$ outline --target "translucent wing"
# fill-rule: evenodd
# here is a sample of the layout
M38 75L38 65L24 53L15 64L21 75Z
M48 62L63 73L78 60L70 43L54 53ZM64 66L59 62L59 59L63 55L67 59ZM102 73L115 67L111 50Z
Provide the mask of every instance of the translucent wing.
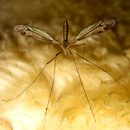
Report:
M91 25L88 27L82 30L79 34L70 44L75 42L86 38L92 36L96 34L101 33L105 31L106 31L114 26L116 22L114 19L112 19L108 20L110 19L106 20L100 21L92 25Z
M14 28L15 31L24 36L30 37L40 40L49 42L57 44L61 44L59 42L55 40L49 35L44 31L34 27L26 25L16 25Z

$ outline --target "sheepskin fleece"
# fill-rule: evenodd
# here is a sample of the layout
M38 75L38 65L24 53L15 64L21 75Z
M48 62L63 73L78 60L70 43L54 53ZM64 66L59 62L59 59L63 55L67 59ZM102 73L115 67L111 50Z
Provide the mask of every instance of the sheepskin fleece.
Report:
M123 1L121 0L109 0L105 1L101 0L39 0L9 0L11 1L1 0L0 3L0 130L130 130L130 60L129 62L130 54L130 0ZM22 36L13 31L13 27L18 24L21 24L35 26L44 30L55 39L62 42L62 31L63 21L66 16L69 24L69 41L73 40L80 32L81 30L90 25L101 20L109 19L113 18L117 21L115 26L110 30L98 35L86 39L75 44L74 45L85 43L85 45L77 46L70 48L76 53L88 59L95 64L106 70L106 72L96 67L84 60L74 54L75 59L83 85L88 96L96 121L95 122L84 92L82 88L80 79L78 74L71 54L70 53L67 60L62 52L56 59L56 66L55 64L55 60L48 64L33 84L16 99L9 101L2 101L14 98L32 83L46 64L48 62L61 50L60 46L51 44ZM53 81L54 81L54 85L47 112L45 113ZM56 73L54 78L54 68ZM85 54L83 52L85 46ZM124 87L125 87L129 90L127 91ZM115 81L116 78L119 82ZM112 75L111 77L108 73Z

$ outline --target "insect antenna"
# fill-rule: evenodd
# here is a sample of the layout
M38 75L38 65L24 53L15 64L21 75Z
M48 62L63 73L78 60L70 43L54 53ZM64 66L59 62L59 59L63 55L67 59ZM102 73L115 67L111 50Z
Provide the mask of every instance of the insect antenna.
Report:
M73 54L71 50L68 51L72 54L72 55L76 69L79 77L82 88L85 94L85 96L88 102L91 112L95 122L96 122L95 116L93 110L91 106L91 104L89 100L88 95L86 93L82 80L79 73L75 59Z
M18 98L20 96L28 89L32 86L32 84L36 83L35 82L41 74L48 64L56 58L62 51L60 51L60 52L56 54L56 56L52 58L49 62L47 62L40 72L33 81L33 83L32 81L30 85L27 86L29 87L26 88L15 97L11 99L5 100L1 100L6 102L9 101L14 100Z
M73 51L69 49L70 52L72 53L72 52L83 59L90 63L96 67L102 70L112 77L116 82L124 88L125 88L126 92L127 91L129 90L123 85L113 76L107 71L104 69L95 64L89 60L81 56Z

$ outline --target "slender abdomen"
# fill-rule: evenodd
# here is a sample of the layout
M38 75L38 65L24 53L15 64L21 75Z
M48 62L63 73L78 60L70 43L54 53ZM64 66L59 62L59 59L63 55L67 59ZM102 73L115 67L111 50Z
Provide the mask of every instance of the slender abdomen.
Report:
M63 23L63 42L66 41L68 42L68 33L69 29L67 20L66 17Z

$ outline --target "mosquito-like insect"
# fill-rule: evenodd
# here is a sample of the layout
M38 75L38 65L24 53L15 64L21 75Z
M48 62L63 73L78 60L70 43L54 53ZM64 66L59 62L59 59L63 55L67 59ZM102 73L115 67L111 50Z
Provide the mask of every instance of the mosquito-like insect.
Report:
M15 31L20 34L24 36L31 37L40 40L48 42L55 44L57 44L61 46L62 50L55 55L49 62L47 62L40 72L30 85L14 98L7 100L2 100L5 101L9 101L15 99L24 93L37 79L45 68L51 61L55 60L55 65L54 70L53 81L51 89L49 96L49 98L46 109L45 116L46 118L46 114L48 109L51 96L54 84L55 75L56 59L59 54L61 54L63 51L66 58L69 52L72 55L75 65L80 81L82 88L85 94L85 96L87 100L93 117L95 122L97 122L96 121L93 110L90 103L88 96L85 91L82 80L80 76L74 56L74 54L80 57L100 69L104 71L109 75L119 84L127 90L127 88L123 85L115 78L108 72L90 61L87 59L81 56L73 51L69 48L71 44L89 37L103 32L106 31L114 26L116 22L114 19L110 19L97 22L82 30L76 38L70 42L68 42L68 31L69 29L67 19L65 19L63 25L63 43L60 42L55 40L49 35L44 31L35 27L26 25L16 25L14 28Z

